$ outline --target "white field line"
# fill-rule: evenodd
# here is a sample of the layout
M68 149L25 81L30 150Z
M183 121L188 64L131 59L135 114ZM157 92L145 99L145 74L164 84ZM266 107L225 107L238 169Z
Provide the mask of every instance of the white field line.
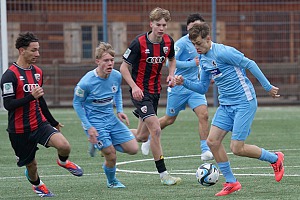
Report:
M157 171L149 171L129 170L125 170L117 168L117 172L129 173L144 174L157 174ZM194 173L193 170L183 169L185 170L171 170L170 172L171 174L184 175L195 175L195 171ZM153 157L148 159L144 159L125 161L117 163L117 167L122 165L126 165L132 163L145 162L149 161L153 161ZM200 155L186 155L182 156L179 156L165 157L165 159L176 159L194 157L200 157ZM237 173L233 175L240 176L274 176L274 174L241 174ZM235 170L252 169L266 169L271 167L240 167L242 168L237 167L235 168L231 168ZM22 179L25 177L23 176L18 176L16 177L0 177L0 180L13 179ZM66 174L68 175L52 175L40 176L43 177L62 177L73 176L70 174ZM272 151L299 151L299 149L278 149L276 150L269 150ZM300 174L286 174L283 176L288 177L300 177ZM98 175L104 173L96 173L92 174L84 174L84 176L93 176ZM300 168L300 166L284 166L287 168ZM7 168L5 167L0 167L1 168ZM233 153L229 153L227 154L231 154Z

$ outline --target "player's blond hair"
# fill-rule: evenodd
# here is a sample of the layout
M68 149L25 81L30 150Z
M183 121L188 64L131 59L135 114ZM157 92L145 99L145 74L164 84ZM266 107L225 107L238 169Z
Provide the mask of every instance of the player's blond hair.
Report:
M168 10L158 7L157 7L153 9L150 13L149 17L151 22L156 21L158 21L162 19L165 19L166 23L167 22L171 20L170 12Z
M115 52L111 44L103 42L100 42L98 46L96 48L95 53L95 57L96 59L100 59L103 55L105 53L107 53L114 57L115 57Z

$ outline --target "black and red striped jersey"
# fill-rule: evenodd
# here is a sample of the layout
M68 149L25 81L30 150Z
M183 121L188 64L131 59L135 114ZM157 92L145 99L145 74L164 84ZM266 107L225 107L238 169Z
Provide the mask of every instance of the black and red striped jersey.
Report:
M126 51L123 56L124 61L129 64L132 68L131 73L132 78L137 85L144 93L155 94L160 94L161 88L161 70L167 58L171 59L175 56L174 47L174 42L172 38L168 34L164 34L161 43L154 43L149 40L148 35L152 32L148 32L140 35L135 38L132 42L129 47Z
M2 94L3 99L8 98L12 98L18 100L22 100L27 99L27 101L21 101L24 102L14 109L8 110L8 132L20 134L33 131L37 129L39 125L46 121L46 119L42 112L38 101L31 95L32 89L38 86L42 86L43 82L43 74L41 69L35 65L31 65L29 69L24 69L20 67L14 62L3 75L1 80L1 84Z

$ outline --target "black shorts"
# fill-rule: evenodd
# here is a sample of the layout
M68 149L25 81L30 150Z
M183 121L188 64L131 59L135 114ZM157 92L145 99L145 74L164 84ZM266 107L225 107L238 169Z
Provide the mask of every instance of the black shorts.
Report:
M148 117L152 116L157 115L158 102L159 102L160 95L158 94L144 94L144 99L143 97L142 101L138 101L132 98L131 99L133 103L136 108L135 112L144 120L145 119Z
M20 167L26 165L30 163L34 160L36 151L38 150L37 144L40 144L48 148L47 144L50 138L54 133L58 132L58 130L50 125L48 122L47 122L37 128L39 129L34 130L36 131L23 133L24 134L9 133L9 138L11 142L12 148L14 149L16 157L17 157L17 165Z

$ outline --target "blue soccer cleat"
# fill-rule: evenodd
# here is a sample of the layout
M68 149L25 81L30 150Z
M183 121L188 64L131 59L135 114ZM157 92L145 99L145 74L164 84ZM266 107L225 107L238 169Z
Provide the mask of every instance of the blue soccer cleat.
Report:
M111 183L110 184L107 179L107 186L109 188L125 188L125 184L124 186L119 180L115 178L113 182Z
M83 171L80 166L79 166L76 164L68 160L67 160L65 165L61 164L60 163L58 159L57 160L57 164L62 167L66 169L72 174L75 176L81 176L83 175Z
M55 195L49 190L48 189L45 184L43 184L39 186L34 186L33 184L32 188L35 193L41 197L52 197Z

